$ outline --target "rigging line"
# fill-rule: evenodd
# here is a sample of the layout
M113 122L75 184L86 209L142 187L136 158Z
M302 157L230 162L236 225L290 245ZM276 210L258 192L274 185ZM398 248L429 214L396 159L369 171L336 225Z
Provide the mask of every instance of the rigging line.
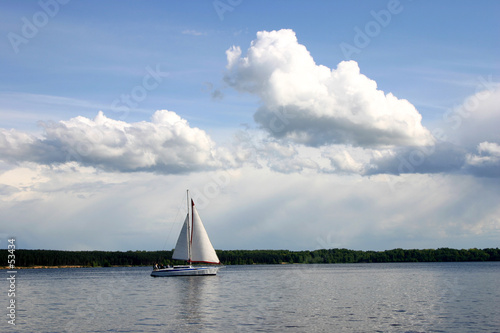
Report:
M173 227L175 226L180 219L180 215L181 213L182 207L184 204L184 198L182 198L177 206L177 212L173 220L170 224L170 229L167 234L167 237L163 245L162 250L165 250L165 248L171 236ZM173 248L169 250L171 250L174 248L172 247ZM175 243L174 246L175 248Z

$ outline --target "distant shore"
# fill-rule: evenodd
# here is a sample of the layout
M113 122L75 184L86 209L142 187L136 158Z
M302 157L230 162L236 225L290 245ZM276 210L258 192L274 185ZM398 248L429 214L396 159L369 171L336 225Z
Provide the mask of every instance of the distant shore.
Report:
M89 267L91 266L73 265L61 265L57 266L27 266L15 267L14 271L15 270L28 269L43 269L62 268L82 268ZM2 267L1 269L13 270L12 268L6 267Z
M14 270L35 269L49 269L68 268L92 268L113 267L146 267L141 265L136 266L128 265L123 265L101 266L97 266L75 265L63 265L51 266L43 265L39 265L37 266L25 266L15 267L15 269L10 268L6 266L2 267L0 267L0 269L10 270Z
M362 250L338 249L320 249L312 251L268 250L216 250L220 262L225 265L281 264L362 263L402 262L452 262L475 261L500 261L500 248L494 248L476 249L478 248L462 249L441 248L435 249L396 249L381 251L363 251ZM148 266L153 267L154 264L167 265L181 264L181 262L171 259L174 251L72 251L16 249L14 266L18 269L82 268L87 267L131 267ZM7 264L10 253L5 249L0 251L0 257L6 258L3 263Z

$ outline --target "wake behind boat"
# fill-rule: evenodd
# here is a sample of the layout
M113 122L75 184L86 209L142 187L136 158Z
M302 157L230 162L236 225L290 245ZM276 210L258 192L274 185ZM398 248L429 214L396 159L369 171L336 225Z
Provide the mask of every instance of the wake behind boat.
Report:
M220 264L220 261L213 247L192 199L189 199L189 192L187 192L188 212L183 224L172 258L173 259L187 261L188 265L183 265L164 268L154 268L150 275L155 277L172 276L185 276L208 275L216 275L221 266L207 266L201 267L192 265L193 263L216 264Z

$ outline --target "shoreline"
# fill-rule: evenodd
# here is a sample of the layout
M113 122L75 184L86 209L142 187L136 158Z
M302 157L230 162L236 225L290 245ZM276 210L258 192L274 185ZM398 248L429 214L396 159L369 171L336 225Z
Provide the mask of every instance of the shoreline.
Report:
M60 265L54 266L42 265L38 265L36 266L22 266L16 267L13 269L6 266L0 267L1 270L14 270L35 269L48 269L67 268L101 268L106 267L104 266L95 266L73 265ZM146 267L144 266L120 265L110 265L112 266L105 266L111 268L114 267Z
M337 265L352 264L381 264L404 263L410 264L425 263L460 263L487 262L498 262L498 260L486 261L470 260L468 261L425 261L417 262L403 261L381 262L375 262L369 263L365 262L347 263L288 263L284 262L277 264L256 263L248 264L225 264L222 266L226 266L265 265L312 265L333 264ZM150 265L121 265L99 266L71 265L60 265L56 266L40 265L35 266L21 266L13 268L9 268L8 266L4 266L0 267L0 270L12 271L32 269L50 269L73 268L107 268L130 267L150 267Z
M28 266L30 267L25 266L15 267L15 270L32 269L39 269L66 268L79 268L92 267L90 266L70 265L50 266L43 265L39 265L37 266ZM0 269L3 269L12 270L12 268L5 267L1 267Z

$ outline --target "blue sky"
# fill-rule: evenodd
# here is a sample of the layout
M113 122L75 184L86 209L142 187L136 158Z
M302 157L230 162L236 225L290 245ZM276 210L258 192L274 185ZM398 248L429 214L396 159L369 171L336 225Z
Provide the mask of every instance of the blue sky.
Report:
M176 111L180 108L196 115L202 107L216 112L227 107L210 101L205 82L220 86L221 76L226 62L224 52L231 44L247 47L257 31L266 30L293 29L302 44L306 45L317 63L333 68L345 58L340 45L346 43L353 45L357 27L364 31L367 24L375 19L371 13L386 10L390 2L291 2L241 2L231 11L221 9L222 21L212 2L154 2L148 6L134 2L72 2L60 6L57 14L26 44L18 45L19 52L15 53L7 37L2 40L4 70L2 90L71 98L99 105L105 112L115 98L137 84L145 74L145 67L160 64L161 70L169 73L169 78L139 106L144 111L163 107L166 102ZM469 2L441 2L437 3L402 1L396 6L398 13L392 14L386 27L381 26L379 35L369 38L369 44L350 57L358 62L364 74L376 80L382 90L410 100L417 106L420 112L431 117L444 108L460 103L475 88L477 76L491 74L492 68L498 72L498 23L495 14L498 4L493 1L476 4ZM32 16L43 9L34 2L8 2L3 5L3 28L5 32L21 33L23 16L32 21ZM83 108L88 116L95 114L95 107ZM225 123L239 120L221 116L220 121ZM148 116L140 113L137 120Z
M7 218L0 222L0 232L15 236L26 248L148 250L173 247L175 240L165 241L164 230L171 229L175 198L181 198L188 186L209 204L199 214L208 216L207 227L216 248L290 248L342 247L360 249L385 249L395 247L496 247L500 238L499 183L500 138L497 133L500 44L497 1L329 1L196 1L188 2L76 1L2 2L0 51L0 182L1 208ZM281 111L284 131L278 132L267 125ZM343 98L352 93L356 97L350 102ZM229 64L230 53L237 61Z

